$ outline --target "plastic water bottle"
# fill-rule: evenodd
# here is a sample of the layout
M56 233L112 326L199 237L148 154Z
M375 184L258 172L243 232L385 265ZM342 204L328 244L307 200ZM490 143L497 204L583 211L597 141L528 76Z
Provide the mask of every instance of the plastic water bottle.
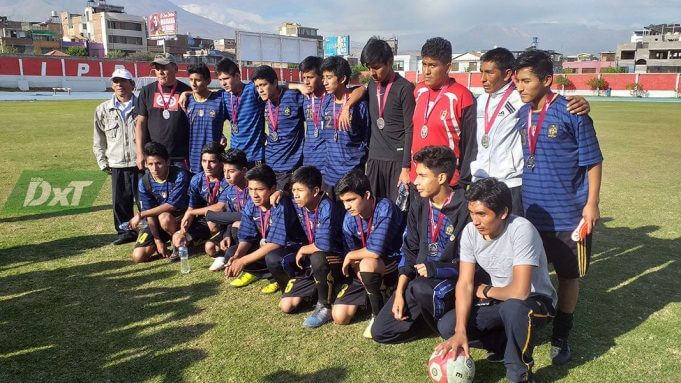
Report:
M180 270L182 274L186 274L190 272L191 268L188 259L188 250L186 246L182 245L178 247L178 251L180 259Z
M398 195L396 200L396 204L401 211L405 212L408 210L409 206L409 190L408 185L402 184L400 184L398 188Z

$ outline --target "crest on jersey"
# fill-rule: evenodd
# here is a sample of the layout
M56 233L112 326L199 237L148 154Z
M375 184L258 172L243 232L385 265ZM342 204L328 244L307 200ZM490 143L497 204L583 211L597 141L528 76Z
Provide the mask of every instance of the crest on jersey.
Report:
M447 225L446 230L446 234L451 236L453 233L454 229L452 225L450 224L451 225Z
M290 116L291 115L291 111L290 107L287 106L284 111L284 115L286 116Z
M216 112L215 110L211 110L209 113L209 115L212 119L213 118L216 116Z
M551 124L547 132L548 138L556 138L558 135L558 128L555 124Z

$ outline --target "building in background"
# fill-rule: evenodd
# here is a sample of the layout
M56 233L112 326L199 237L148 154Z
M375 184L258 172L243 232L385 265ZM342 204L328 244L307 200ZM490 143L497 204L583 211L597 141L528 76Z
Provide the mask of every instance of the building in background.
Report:
M104 0L89 0L83 14L72 14L65 11L61 12L61 20L64 38L67 42L84 38L90 42L102 44L104 49L104 55L108 55L112 50L121 51L127 54L147 50L147 31L145 19L139 16L129 15L124 12L124 7L109 4Z
M51 51L60 49L62 36L61 26L56 15L56 12L52 12L52 17L42 22L31 22L13 21L4 16L0 16L0 52L3 53L40 55Z
M616 61L619 66L623 66L629 68L629 72L642 73L681 73L681 24L659 24L649 26L633 32L629 43L617 44Z
M607 51L600 53L600 57L585 53L579 54L575 56L565 56L565 60L562 64L563 72L580 74L593 73L602 73L605 68L616 68L617 66L615 60L615 52ZM622 69L626 72L626 68Z
M480 58L482 54L481 52L469 52L462 54L452 54L452 63L451 72L461 73L466 72L479 72L480 68Z
M298 23L290 22L283 22L280 26L279 35L288 36L300 37L305 38L314 39L318 40L317 56L323 57L324 51L324 40L322 36L318 34L318 28L306 27Z

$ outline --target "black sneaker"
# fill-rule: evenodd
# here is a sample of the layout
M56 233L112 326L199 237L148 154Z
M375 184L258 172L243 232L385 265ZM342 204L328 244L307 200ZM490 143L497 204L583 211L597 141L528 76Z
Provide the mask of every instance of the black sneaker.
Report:
M497 353L492 351L488 351L486 356L486 360L489 362L494 363L504 363L504 354L502 353Z
M553 339L551 342L551 352L552 364L558 366L563 365L567 363L571 360L572 354L571 349L568 343L567 339Z
M117 237L113 242L112 240L112 245L120 245L133 242L136 240L136 235L137 234L128 232L129 233L119 234Z

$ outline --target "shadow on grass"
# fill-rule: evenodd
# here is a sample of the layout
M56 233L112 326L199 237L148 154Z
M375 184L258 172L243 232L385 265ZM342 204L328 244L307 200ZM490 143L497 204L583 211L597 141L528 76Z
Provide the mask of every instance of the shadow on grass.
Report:
M594 243L591 264L588 274L582 281L579 301L575 317L575 323L570 340L573 351L573 360L565 366L558 367L549 365L535 372L539 381L555 381L568 375L570 369L593 360L603 355L616 345L617 338L633 330L644 322L653 314L661 310L671 303L681 301L681 293L678 287L678 278L681 272L678 256L681 251L681 238L671 239L658 239L650 235L660 228L656 226L645 226L636 228L616 227L611 228L599 225L594 237ZM551 325L542 332L543 341L548 341ZM613 221L606 218L602 222Z
M333 367L307 374L298 374L294 372L283 370L275 372L264 377L264 382L271 383L287 383L291 382L302 383L316 383L318 382L333 383L343 382L347 375L347 371L345 368Z
M7 217L0 217L0 223L7 223L27 221L57 217L59 216L74 215L84 214L106 210L112 210L112 204L106 205L101 205L85 208L71 209L55 212L44 213L27 215L22 215Z
M161 263L137 266L122 260L107 260L70 266L67 262L59 263L53 268L41 267L25 273L17 272L15 265L9 273L5 267L0 278L0 301L3 307L0 322L0 381L140 381L152 379L168 382L182 381L185 369L206 357L206 352L189 345L214 326L207 323L194 323L191 318L200 312L194 302L216 294L218 284L209 281L186 285L175 269L169 270L166 264ZM3 251L2 264L10 263L4 258L11 257L16 266L48 258L54 260L65 254L73 255L98 246L107 235L70 238Z

